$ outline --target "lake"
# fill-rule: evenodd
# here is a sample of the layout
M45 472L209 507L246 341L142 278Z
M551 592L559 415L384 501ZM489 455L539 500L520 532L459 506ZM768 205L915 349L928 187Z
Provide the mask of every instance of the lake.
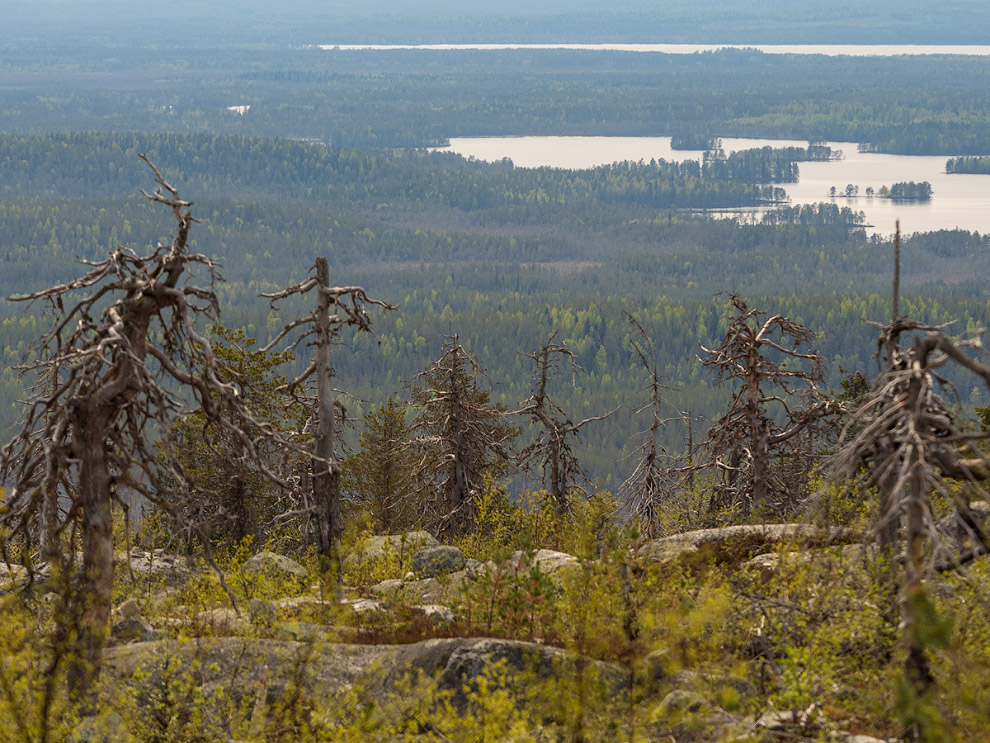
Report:
M892 234L899 218L904 234L956 228L990 234L990 175L946 174L944 170L948 156L909 156L858 152L856 142L828 142L832 150L843 150L843 159L826 162L799 162L800 179L798 183L781 184L794 204L831 201L866 213L869 233ZM625 160L633 161L659 159L671 161L701 160L703 151L670 149L670 137L623 137L522 136L510 137L451 138L449 147L435 148L486 161L495 161L508 157L518 167L552 167L568 169L583 169ZM930 182L934 195L930 202L900 202L866 197L829 199L829 190L834 185L841 193L848 184L859 186L861 195L868 186L874 189L905 181ZM808 146L806 141L735 138L722 138L725 152L762 147Z
M324 50L355 51L383 51L406 50L441 51L563 50L604 51L675 54L690 54L716 51L722 49L755 49L768 54L816 54L830 56L862 56L943 55L990 56L990 46L984 45L831 45L689 44L521 44L505 43L501 44L435 44L413 45L361 45L331 44L317 45Z

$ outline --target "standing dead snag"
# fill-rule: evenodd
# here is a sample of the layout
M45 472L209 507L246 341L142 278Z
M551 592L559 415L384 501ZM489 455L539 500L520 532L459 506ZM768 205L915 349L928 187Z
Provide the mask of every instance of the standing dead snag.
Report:
M109 614L113 573L112 508L117 483L122 481L165 509L172 509L155 488L163 465L151 441L168 430L175 417L189 408L177 395L184 389L212 425L219 426L243 442L246 457L254 454L256 441L265 435L236 394L237 390L220 377L210 344L193 326L198 316L216 317L219 306L212 286L218 278L214 263L206 256L187 252L189 231L194 222L190 206L143 155L155 178L157 190L143 196L170 209L178 225L174 238L143 257L121 246L102 261L85 263L90 270L78 279L12 299L46 304L53 325L32 348L35 358L24 366L26 372L56 380L29 400L22 428L0 453L0 477L11 485L1 522L14 530L25 529L46 493L58 493L71 500L67 522L78 522L82 537L82 570L69 591L78 626L66 629L76 635L68 672L70 693L92 712ZM196 265L205 269L209 281L204 285L188 283L189 274ZM183 480L182 470L165 462L167 475ZM223 400L229 419L218 416L218 405Z
M489 393L478 385L482 370L476 359L453 336L444 343L442 354L432 366L417 377L418 383L412 390L412 400L418 409L414 423L417 438L415 442L420 454L416 478L423 484L435 482L438 494L435 512L423 515L437 534L464 534L473 527L479 498L485 474L491 471L499 461L506 462L509 458L505 450L517 431L505 423L506 412L502 406L491 404Z
M523 470L531 470L539 466L542 470L542 480L548 485L558 516L570 511L570 490L577 485L579 479L587 480L587 476L572 449L569 439L576 439L585 425L606 418L609 414L586 418L576 423L572 421L549 395L547 386L560 373L556 361L560 358L566 358L571 365L572 374L578 369L572 352L565 346L554 344L555 332L535 353L525 355L534 361L533 392L516 413L541 426L542 430L535 440L520 452L519 459Z
M749 309L743 299L733 295L729 305L736 313L729 318L728 332L716 349L701 348L707 355L702 365L714 368L719 380L731 379L739 384L730 404L729 411L717 420L710 431L707 446L717 457L715 465L726 472L726 480L721 500L724 505L739 505L749 512L773 501L783 501L794 495L790 487L776 476L770 464L774 451L810 424L833 410L834 403L823 401L801 410L792 410L787 400L794 394L795 383L802 383L815 392L817 383L823 379L821 356L816 353L799 353L797 347L814 337L813 331L781 315L773 315L764 320L767 313ZM786 420L784 428L774 423L770 407L781 409ZM728 454L728 463L721 459L722 453Z
M256 342L244 332L215 325L211 328L211 340L218 367L224 379L238 388L237 400L251 408L256 419L272 432L271 441L255 445L254 459L248 458L239 438L208 423L200 410L184 416L171 427L165 443L160 449L162 457L181 466L196 491L190 499L188 482L173 482L163 493L181 515L180 530L172 532L188 550L195 542L185 536L189 524L207 524L211 543L231 548L240 545L249 537L261 544L276 533L274 527L284 520L292 490L265 473L276 473L283 481L292 481L304 458L304 430L309 411L300 401L286 394L284 388L285 379L274 370L292 359L288 354L266 354L251 348ZM229 417L227 403L219 400L215 406L219 415Z
M623 498L632 511L642 533L651 540L660 536L660 514L675 491L693 476L692 448L694 442L689 439L687 467L677 468L669 466L668 452L659 444L661 431L669 421L663 417L664 400L656 356L652 342L640 323L632 315L626 314L635 330L638 340L631 340L631 345L648 375L648 381L645 388L649 395L648 401L637 410L636 414L649 410L651 414L650 426L639 449L640 457L632 474L626 479L621 487ZM684 414L680 414L674 420L684 420Z
M892 565L901 565L900 617L907 651L906 674L916 692L923 693L933 680L925 650L917 635L920 604L925 601L924 578L930 569L951 569L990 551L990 540L969 506L968 498L944 482L947 477L969 485L970 490L987 493L980 483L990 480L990 458L973 448L974 441L987 438L986 434L964 430L948 404L936 392L942 381L937 372L952 362L980 378L990 390L990 366L975 359L970 352L982 348L980 338L955 342L938 329L896 315L890 324L884 327L881 344L888 355L886 366L847 426L847 441L833 459L835 477L858 482L861 494L876 485L882 495L876 523L883 552ZM938 546L931 496L939 493L954 509L960 523L977 546L963 556L926 549L930 543ZM912 346L903 347L899 336L907 331L913 334ZM898 544L902 554L893 554Z
M363 288L354 286L330 287L328 261L319 256L314 264L315 276L281 292L261 295L269 298L274 310L276 301L296 294L303 295L315 289L317 293L317 306L313 313L287 324L261 352L268 352L296 329L305 328L284 351L289 353L305 339L313 338L316 351L314 360L305 371L286 385L292 390L315 375L317 384L317 428L312 457L313 518L321 561L321 569L325 575L332 569L339 586L340 572L339 545L342 531L341 514L340 466L337 454L337 437L335 421L335 393L332 383L333 372L330 360L330 347L340 326L353 326L359 331L371 332L370 319L365 309L365 305L377 305L387 309L395 309L392 305L368 297Z

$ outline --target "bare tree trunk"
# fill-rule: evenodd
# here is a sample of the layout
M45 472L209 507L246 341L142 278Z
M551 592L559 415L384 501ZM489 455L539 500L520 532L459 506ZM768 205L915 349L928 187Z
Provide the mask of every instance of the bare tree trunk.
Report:
M315 319L317 342L316 367L318 403L318 425L315 446L313 488L316 524L321 570L325 577L330 572L337 586L338 601L341 597L341 567L339 549L341 535L340 474L339 463L336 458L334 408L335 404L330 361L330 307L332 298L329 292L329 268L326 258L318 257L316 261L316 273L318 285L318 306Z
M688 478L688 491L693 494L695 481L694 462L694 449L693 426L693 415L692 411L687 411L687 441L688 445L687 452Z
M570 510L570 504L567 491L567 484L561 467L560 444L555 436L551 443L551 493L554 500L557 515L563 518Z
M57 488L46 487L43 493L39 521L39 546L40 560L52 566L61 559L61 551L58 537L59 525L59 494Z
M47 478L41 478L44 485L39 520L39 546L40 560L54 567L61 557L61 550L58 542L59 520L59 493L57 484L53 485L47 482ZM51 385L48 394L54 394L58 388L58 367L45 374Z
M450 513L456 514L455 523L455 531L459 534L465 533L474 522L473 515L470 511L473 507L471 501L470 484L463 452L464 447L463 440L463 434L458 434L454 441L454 458L453 465L454 469L453 490L451 494L451 501L448 507Z
M897 621L896 607L898 590L895 565L901 518L899 507L899 499L896 492L897 485L900 475L899 468L895 463L881 479L878 485L879 497L878 531L879 549L879 563L881 591L885 598L885 615L890 622L896 625ZM885 461L893 461L893 454L888 443L884 448L886 450L882 456Z
M751 503L747 504L747 512L760 511L765 503L768 490L769 460L769 421L757 416L754 421L754 436L752 440L752 498Z
M231 517L233 521L231 531L231 535L235 544L240 544L251 534L255 534L252 523L250 508L248 502L248 490L244 479L240 476L235 476L231 485L231 500L232 510Z
M82 573L72 592L73 611L79 618L77 634L67 673L70 696L84 715L95 714L96 681L99 676L110 610L113 570L112 515L111 499L106 496L111 490L111 479L106 457L107 411L97 411L85 419L97 421L78 430L79 486L83 525Z
M904 594L902 600L902 627L907 654L905 662L905 673L914 693L920 696L930 687L934 680L924 646L918 639L918 603L923 597L923 550L925 538L925 491L926 479L924 471L925 464L923 451L916 447L912 453L911 470L908 486L910 490L907 505L907 550L904 573ZM916 729L908 729L906 739L917 740L921 732Z

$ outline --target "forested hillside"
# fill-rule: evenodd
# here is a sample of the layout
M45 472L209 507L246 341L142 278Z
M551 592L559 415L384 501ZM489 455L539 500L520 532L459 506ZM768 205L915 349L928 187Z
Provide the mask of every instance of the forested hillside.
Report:
M618 0L606 8L593 0L243 3L7 0L0 17L0 298L0 406L0 743L344 743L947 742L984 740L990 722L988 593L990 437L990 236L957 229L881 235L854 206L859 181L833 187L827 203L790 203L805 173L837 155L820 144L840 141L843 151L938 155L970 201L980 198L990 153L990 57L974 55L864 57L729 50L690 54L589 50L345 50L334 45L445 42L986 43L990 6L975 0L876 2ZM479 162L435 149L455 137L523 134L672 136L672 147L705 149L697 161L642 160L571 170ZM866 197L939 203L950 187L930 170L864 184ZM721 137L790 138L792 146L723 153Z
M292 46L267 49L224 47L221 64L213 45L95 47L31 39L10 39L3 58L4 84L0 86L0 129L9 132L112 130L118 131L205 132L315 140L350 147L420 147L443 143L448 137L522 134L747 136L865 143L880 151L908 154L981 155L989 151L990 63L986 57L895 57L873 58L773 55L744 50L682 55L587 51L343 51ZM228 108L249 105L243 115Z
M136 153L145 152L195 200L194 212L203 222L192 231L192 245L220 262L226 282L218 287L225 325L242 328L265 345L282 324L258 295L300 281L319 254L329 258L335 283L361 285L400 308L375 320L376 340L362 336L333 360L351 412L358 416L391 395L406 396L405 385L437 355L444 336L457 334L489 371L494 397L512 410L527 396L530 382L526 357L555 331L587 373L557 392L568 409L584 415L619 409L625 413L599 423L580 443L582 460L598 482L613 488L628 475L628 455L638 444L626 417L640 407L644 380L629 341L633 331L625 313L634 315L654 340L672 414L690 410L701 433L720 412L728 395L701 366L699 343L712 344L724 331L725 291L747 296L755 305L787 315L813 329L833 387L845 373L872 371L872 330L862 321L886 318L892 244L849 227L855 220L831 204L820 209L781 207L756 225L709 219L683 208L748 204L760 194L718 160L709 173L701 163L623 165L585 171L535 170L465 161L453 155L379 150L371 152L286 141L200 135L81 134L0 136L0 164L5 174L0 212L0 257L5 265L0 291L7 296L74 276L76 259L96 260L114 245L143 246L167 235L171 225L136 195L146 177ZM959 331L987 324L988 239L963 231L906 239L903 260L912 316L936 324L954 321ZM12 368L38 331L37 321L7 304L1 333L4 350L3 424L10 431L23 393ZM672 453L685 448L684 425L671 423L663 434ZM971 387L960 391L965 403L982 403L985 394ZM306 365L305 353L295 364L296 373Z
M806 0L774 0L741 10L733 0L712 0L688 5L671 0L653 2L622 0L606 8L590 0L580 2L511 0L494 6L479 1L433 0L412 5L396 0L378 0L358 5L307 0L276 8L259 0L241 3L237 9L189 0L171 3L167 8L136 6L120 0L89 0L68 5L57 0L34 2L10 0L6 17L14 34L32 31L41 21L61 35L103 39L126 33L179 44L198 43L204 38L244 44L299 43L392 43L629 41L743 43L984 43L990 22L984 5L974 0L947 0L936 7L921 1L863 3L844 0L824 5Z

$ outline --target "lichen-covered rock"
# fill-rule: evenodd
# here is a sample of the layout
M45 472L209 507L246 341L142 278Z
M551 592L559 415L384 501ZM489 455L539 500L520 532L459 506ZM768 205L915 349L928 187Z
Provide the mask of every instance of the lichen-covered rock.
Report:
M367 589L377 596L387 598L396 598L402 590L406 583L403 579L387 579Z
M545 549L541 549L532 554L520 550L515 552L503 569L508 569L514 574L518 575L528 573L534 568L550 579L553 584L559 587L564 586L569 577L578 575L580 567L580 561L574 556L567 553ZM480 570L485 570L484 565Z
M419 578L429 578L458 572L465 568L465 558L458 548L451 546L437 546L424 549L415 553L412 558L412 571Z
M794 566L812 564L833 568L842 566L846 567L862 564L868 553L867 546L860 544L848 544L837 547L831 547L819 549L808 549L797 551L789 551L784 553L774 552L760 554L742 563L741 567L758 571L767 578L783 566Z
M252 623L267 626L273 626L276 622L278 618L278 612L275 604L264 599L255 598L248 601L248 614Z
M447 606L435 604L430 604L426 605L412 606L413 612L423 617L432 623L440 624L453 622L455 617L453 611Z
M186 558L176 555L167 554L164 550L158 549L148 552L135 548L128 552L115 552L115 570L118 575L132 573L137 577L163 578L169 581L175 581L183 579L193 572L190 561Z
M122 716L116 712L112 712L104 716L84 718L71 732L68 739L69 743L112 743L128 739L125 722Z
M384 611L386 607L385 603L372 599L362 598L356 599L345 599L342 604L348 607L357 615Z
M666 695L658 705L657 714L664 719L689 714L695 714L710 706L706 699L696 692L683 689L675 689Z
M327 639L329 629L325 626L306 622L299 622L291 621L279 624L276 629L276 638L279 640L304 643L310 643L319 642Z
M135 598L131 597L124 601L121 605L117 607L116 611L119 616L123 618L130 618L140 616L141 612L139 604Z
M280 611L288 615L295 616L306 610L321 610L333 605L333 602L327 601L315 596L296 596L279 599L273 602L273 606Z
M863 541L863 534L849 529L832 531L808 524L773 524L739 525L690 531L651 541L641 547L641 553L653 561L660 563L672 562L686 555L698 552L705 547L712 549L731 549L735 546L745 544L754 547L792 541L808 544L839 544Z
M374 561L389 555L395 555L400 562L406 558L423 549L439 546L439 542L430 533L423 531L414 531L398 535L387 535L370 537L362 541L353 552L349 553L344 559L343 564L345 570L355 569L365 562Z
M309 576L309 571L299 563L287 557L268 551L263 551L254 555L243 564L243 571L249 575L260 575L277 580L291 580L305 583Z
M122 642L129 642L148 641L157 639L153 628L144 618L139 615L133 615L122 619L113 625L111 631L111 636L116 640Z
M237 634L247 631L251 627L245 618L232 608L218 608L201 612L196 615L193 625L196 631L219 635Z
M0 564L0 588L9 587L22 581L27 577L27 573L26 569L19 565L14 565Z

